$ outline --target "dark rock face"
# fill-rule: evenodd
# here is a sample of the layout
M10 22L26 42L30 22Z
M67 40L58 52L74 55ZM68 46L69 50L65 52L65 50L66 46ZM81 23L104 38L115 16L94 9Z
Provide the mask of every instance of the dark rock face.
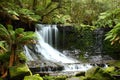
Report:
M45 61L32 61L28 63L29 68L33 74L36 74L37 73L44 76L45 75L49 75L49 72L62 71L64 68L64 66L57 63L55 63L44 60Z
M79 72L74 76L78 77L81 76L85 76L85 72Z
M52 73L56 71L61 71L65 68L63 66L59 66L55 67L51 66L46 66L42 67L38 67L30 68L31 72L34 74L40 74L40 76L50 75L51 71Z
M70 33L74 32L75 28L72 26L62 26L58 25L58 28L60 32L65 32Z
M64 67L62 66L46 66L40 67L42 66L38 67L31 67L30 69L33 73L40 72L45 72L48 71L46 72L53 71L60 71L64 69Z
M58 25L59 34L57 35L59 36L58 39L59 37L58 42L58 49L63 49L63 50L68 49L79 48L77 46L79 43L78 42L79 42L78 39L78 33L76 32L78 32L75 27L71 26L60 26ZM76 43L77 43L78 43L77 45Z
M27 23L19 21L13 21L12 24L14 27L14 29L19 28L24 28L26 32L27 31L35 31L35 23L34 22L29 24L30 23Z

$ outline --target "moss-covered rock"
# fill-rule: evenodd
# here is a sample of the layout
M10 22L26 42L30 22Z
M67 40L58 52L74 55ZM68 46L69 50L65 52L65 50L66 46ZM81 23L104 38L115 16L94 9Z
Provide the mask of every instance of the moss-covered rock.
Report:
M84 80L85 78L85 76L80 76L80 78L79 76L80 80Z
M9 70L9 74L10 80L22 80L24 77L25 76L31 75L32 74L27 65L25 64L21 64L19 65L10 67Z
M59 76L44 76L43 79L46 80L66 80L67 76L63 75Z
M64 75L55 77L55 80L66 80L67 76L62 76Z
M104 69L104 72L109 73L114 72L115 71L115 67L111 66L113 67L108 67Z
M93 68L87 71L85 75L85 78L82 80L116 80L112 75L112 71L113 73L115 69L114 68L114 67L103 68L97 67L95 68Z
M109 61L108 64L108 65L113 66L120 68L120 60L111 60L113 61Z
M45 80L56 80L54 78L56 77L52 76L48 76L46 75L42 78Z
M42 77L39 76L39 74L34 74L36 75L29 76L25 76L24 79L25 80L43 80Z

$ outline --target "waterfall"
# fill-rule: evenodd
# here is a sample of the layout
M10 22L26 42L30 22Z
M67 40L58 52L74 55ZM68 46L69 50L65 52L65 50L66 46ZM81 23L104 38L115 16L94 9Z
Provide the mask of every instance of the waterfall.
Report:
M54 41L57 42L57 37L56 39L58 30L56 26L57 25L50 26L52 25L45 25L37 24L37 27L35 32L37 36L38 40L38 44L36 44L36 47L38 51L36 52L39 52L42 56L43 54L44 58L50 61L60 63L74 63L78 61L76 60L66 56L57 50L52 47L53 43L52 45L53 41L52 43L53 39L52 41L52 36L54 36L56 40ZM54 29L54 35L52 34L53 32Z
M29 48L28 50L27 46L25 46L25 50L26 54L29 58L31 60L36 60L34 59L38 60L37 59L35 55L37 52L37 55L40 55L43 60L47 60L56 64L58 64L64 66L64 70L62 71L85 71L91 68L92 66L89 64L80 64L80 61L77 60L65 55L64 54L60 52L56 49L51 46L55 45L53 46L57 47L57 42L58 42L57 40L58 30L56 25L49 25L37 24L36 27L35 34L36 32L37 39L37 43L34 48L35 48L35 51L36 53L33 53ZM32 52L31 54L28 52Z
M38 60L38 57L33 53L35 52L32 52L25 44L24 49L25 54L27 57L29 62L30 61Z
M29 53L29 51L26 45L24 47L25 51L24 49L25 53L26 57L27 55L28 60L29 60L33 61L34 59L33 58Z

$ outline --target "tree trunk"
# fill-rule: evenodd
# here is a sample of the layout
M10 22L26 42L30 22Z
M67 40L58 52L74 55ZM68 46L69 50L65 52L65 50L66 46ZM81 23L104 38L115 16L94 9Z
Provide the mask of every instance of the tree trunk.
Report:
M11 52L12 52L10 56L9 64L9 68L10 67L14 65L15 57L16 45L14 43L12 46Z
M36 9L37 1L38 0L33 0L32 10L35 10Z
M11 56L10 54L9 66L9 67L13 66L15 57L14 52L12 52Z
M16 57L15 53L16 49L16 45L14 44L13 44L11 49L11 53L9 63L9 67L13 66L15 61L15 55ZM5 78L8 74L8 70L4 71L6 72L0 77Z
M2 63L0 69L1 67L1 74L2 74L1 78L5 78L7 75L7 68L6 63Z

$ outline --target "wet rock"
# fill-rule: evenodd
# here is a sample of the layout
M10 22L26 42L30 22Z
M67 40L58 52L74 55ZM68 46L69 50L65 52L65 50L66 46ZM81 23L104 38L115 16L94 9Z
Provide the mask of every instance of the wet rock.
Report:
M45 61L41 60L43 61L30 61L28 64L28 65L30 69L33 73L40 72L53 71L60 71L64 69L63 65L58 63L55 63L44 60Z
M41 72L45 72L48 71L46 72L53 71L60 71L64 69L64 67L62 66L41 66L43 67L39 66L41 67L30 67L30 71L31 69L32 73Z
M100 67L105 67L106 64L102 63L100 64L95 64Z
M94 63L99 64L107 63L111 60L113 60L110 56L106 55L101 56L103 55L94 55L89 57L89 62L92 63L96 64Z
M85 76L85 72L78 72L78 74L77 72L75 76L77 77L80 76Z

